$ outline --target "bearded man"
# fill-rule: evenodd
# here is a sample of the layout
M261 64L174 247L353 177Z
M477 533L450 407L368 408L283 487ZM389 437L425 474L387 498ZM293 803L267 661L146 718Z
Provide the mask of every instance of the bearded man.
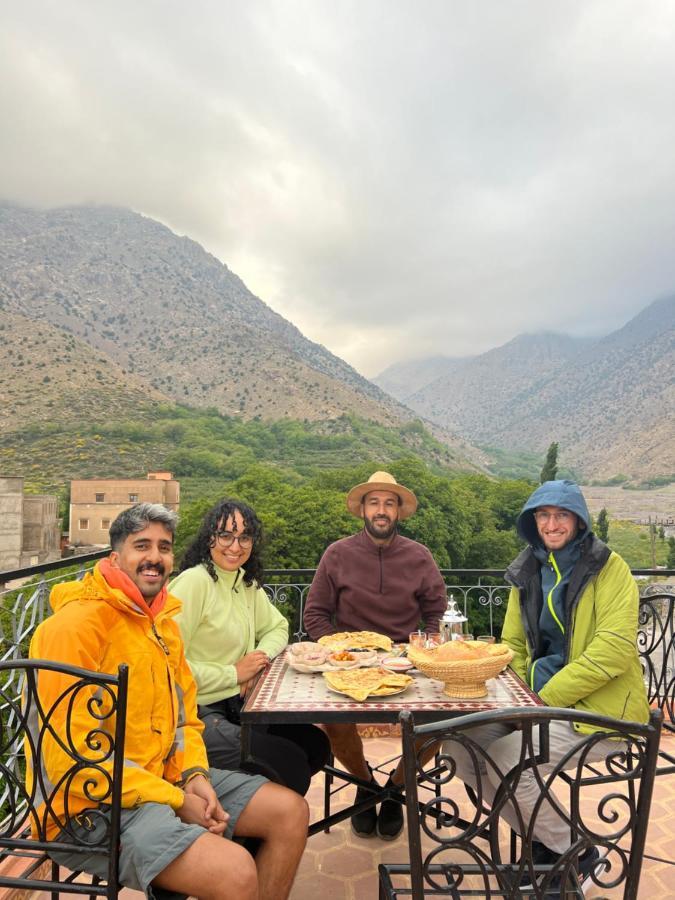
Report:
M186 661L175 616L181 603L165 589L174 563L173 546L177 515L159 504L141 503L122 511L110 528L111 554L81 581L56 585L49 598L55 613L38 627L31 643L30 656L103 672L114 672L122 662L130 668L121 810L120 883L151 896L159 889L205 900L279 900L287 898L306 842L308 811L305 801L296 793L259 776L209 767L196 707L196 685ZM71 815L68 828L87 832L79 817L93 806L91 784L86 795L61 789L53 802L62 820ZM45 777L56 786L64 782L64 761L56 741L44 741L41 763ZM79 868L104 878L108 864L101 856L63 853L54 856L66 868ZM43 707L48 709L68 685L65 676L45 670L38 689ZM87 741L75 712L62 726L76 746ZM233 837L258 839L259 847L255 859ZM27 773L29 793L32 775ZM98 817L108 814L99 808Z
M410 633L422 625L429 630L438 631L438 622L446 607L446 587L437 565L426 546L397 534L397 523L413 514L418 506L414 492L396 482L391 474L378 470L365 482L354 487L347 496L347 506L350 512L364 521L364 528L361 532L333 543L326 549L309 590L304 619L305 628L313 640L336 632L365 630L379 632L398 642L407 642ZM351 774L366 781L374 781L356 725L324 725L329 736L334 754ZM379 813L372 807L351 817L352 830L360 837L378 836L385 840L394 840L403 828L403 809L396 800L384 800ZM403 783L403 766L400 760L388 783L399 788ZM358 788L357 802L368 798L369 791Z

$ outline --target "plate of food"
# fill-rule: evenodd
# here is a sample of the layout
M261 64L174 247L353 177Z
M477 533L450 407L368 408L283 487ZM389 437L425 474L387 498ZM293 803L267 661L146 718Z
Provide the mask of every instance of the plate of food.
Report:
M361 668L344 671L323 672L323 676L330 690L350 697L360 702L364 701L370 697L378 697L389 696L403 692L413 681L411 676L400 673L396 673L381 667L376 668Z
M287 654L287 660L290 667L297 671L304 673L320 672L325 670L329 652L327 648L315 642L299 642L291 645Z
M384 650L391 653L392 643L391 639L382 634L369 631L359 631L357 632L341 632L319 638L319 644L328 648L332 651L347 650Z
M362 660L357 653L350 652L346 650L340 650L328 654L327 659L327 663L332 667L344 669L350 669L362 666Z

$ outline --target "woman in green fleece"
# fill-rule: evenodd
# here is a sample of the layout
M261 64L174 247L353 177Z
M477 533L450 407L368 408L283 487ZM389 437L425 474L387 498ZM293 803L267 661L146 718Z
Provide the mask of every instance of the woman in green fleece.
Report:
M183 638L186 656L197 683L199 712L205 726L204 737L210 765L220 768L237 769L240 761L240 711L246 686L288 643L288 623L270 601L262 588L263 568L261 559L262 525L253 510L239 501L225 499L209 511L196 538L185 554L179 574L169 585L170 592L182 600L182 610L177 619ZM267 775L304 795L313 774L322 768L329 756L329 742L324 732L312 725L271 725L252 728L251 747L254 758Z

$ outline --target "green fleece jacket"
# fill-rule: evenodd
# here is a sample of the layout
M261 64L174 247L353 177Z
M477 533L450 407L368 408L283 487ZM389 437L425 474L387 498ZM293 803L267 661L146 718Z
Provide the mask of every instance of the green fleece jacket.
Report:
M245 585L243 568L231 573L216 566L217 582L213 581L204 565L200 564L179 574L171 583L170 592L182 601L182 610L176 617L184 643L186 657L198 687L197 702L202 706L236 695L239 691L235 663L248 653L256 649L265 651L272 659L288 644L288 623L278 609L272 605L265 591L256 584Z
M541 688L540 697L549 706L581 709L623 720L643 723L648 720L649 708L637 648L637 633L639 596L636 584L627 564L593 535L589 535L570 579L565 606L565 665ZM526 682L538 639L538 619L542 601L539 565L531 549L527 547L507 570L506 578L513 585L509 599L502 637L515 653L510 667Z

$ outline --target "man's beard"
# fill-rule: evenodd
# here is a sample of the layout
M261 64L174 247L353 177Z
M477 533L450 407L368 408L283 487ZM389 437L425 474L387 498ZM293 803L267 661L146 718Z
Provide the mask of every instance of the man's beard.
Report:
M367 518L364 518L364 526L366 531L373 537L379 540L385 540L391 537L396 533L397 527L397 520L389 521L385 526L384 521L381 526L377 525L371 520Z

